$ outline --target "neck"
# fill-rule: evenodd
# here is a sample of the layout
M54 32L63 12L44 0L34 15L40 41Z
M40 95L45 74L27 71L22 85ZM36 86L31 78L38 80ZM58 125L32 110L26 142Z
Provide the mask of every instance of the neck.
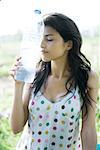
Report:
M65 55L64 55L58 59L51 61L51 72L52 76L59 79L69 76L69 69L68 62L65 60L67 60L67 56Z

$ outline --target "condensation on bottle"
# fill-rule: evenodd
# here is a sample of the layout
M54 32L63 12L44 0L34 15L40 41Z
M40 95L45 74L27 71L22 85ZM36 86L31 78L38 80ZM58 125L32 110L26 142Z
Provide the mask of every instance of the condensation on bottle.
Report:
M40 46L43 34L43 30L44 28L43 24L42 15L41 9L35 7L33 10L32 19L32 23L30 27L26 29L26 30L23 35L23 38L20 49L20 55L22 58L22 62L23 66L16 75L15 79L21 81L28 83L32 83L33 79L34 79L35 71L35 67L38 59L40 55L41 46L40 48Z
M40 44L42 38L43 32L43 28L44 28L43 24L42 13L40 9L34 9L33 12L33 27L32 27L33 29L32 33L33 37L32 35L33 40L35 40L35 44Z

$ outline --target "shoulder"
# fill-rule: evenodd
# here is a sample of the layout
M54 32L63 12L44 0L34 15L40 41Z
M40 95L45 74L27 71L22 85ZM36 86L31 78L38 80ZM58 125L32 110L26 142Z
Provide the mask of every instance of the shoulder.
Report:
M95 71L91 70L89 73L89 77L88 80L87 85L89 89L98 89L99 78L98 77L97 73Z

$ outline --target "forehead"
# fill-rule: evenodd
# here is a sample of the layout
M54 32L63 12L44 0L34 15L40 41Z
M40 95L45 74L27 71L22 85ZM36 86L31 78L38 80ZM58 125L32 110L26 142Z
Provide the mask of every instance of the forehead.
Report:
M54 35L59 36L59 33L53 28L49 26L45 26L44 29L44 36L47 35L52 36L56 36Z

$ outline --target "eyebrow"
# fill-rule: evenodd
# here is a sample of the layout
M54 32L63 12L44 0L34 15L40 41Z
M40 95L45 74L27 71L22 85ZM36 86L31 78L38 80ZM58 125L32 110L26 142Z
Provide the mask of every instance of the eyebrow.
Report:
M47 37L50 36L55 36L52 34L47 34L43 36Z

